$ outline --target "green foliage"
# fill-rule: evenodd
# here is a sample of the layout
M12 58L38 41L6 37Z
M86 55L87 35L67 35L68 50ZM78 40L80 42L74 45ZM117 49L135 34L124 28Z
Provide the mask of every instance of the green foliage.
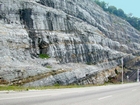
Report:
M107 10L111 13L113 14L117 14L117 8L114 6L109 6Z
M118 9L117 12L118 12L117 16L119 16L123 18L126 18L126 16L123 10L122 9Z
M40 54L39 57L43 59L47 58L46 59L50 58L51 57L47 54Z
M108 4L103 1L98 0L94 0L94 3L95 1L97 5L98 4L101 8L102 6L103 10L105 10L106 12L108 5Z
M61 86L59 83L57 83L53 85L56 86L58 87Z
M92 65L92 63L90 62L85 63L88 65Z
M52 68L52 66L48 65L47 64L46 68Z
M13 91L28 91L33 89L34 91L34 89L38 90L51 89L57 89L70 88L79 88L92 86L94 85L78 85L74 84L68 85L61 85L57 83L52 86L48 86L36 87L31 87L17 86L11 86L5 85L1 86L0 84L0 91L8 91L6 92Z
M4 86L0 85L0 91L4 91L2 90L8 91L12 90L17 91L28 91L28 88L27 87L17 86L12 86L2 85Z
M117 16L121 18L126 20L128 22L135 28L140 31L140 18L134 17L133 15L133 18L131 13L127 15L126 15L122 9L118 9L114 6L108 6L108 3L103 2L105 1L95 0L91 0L93 1L98 5L105 11L109 11L108 12Z

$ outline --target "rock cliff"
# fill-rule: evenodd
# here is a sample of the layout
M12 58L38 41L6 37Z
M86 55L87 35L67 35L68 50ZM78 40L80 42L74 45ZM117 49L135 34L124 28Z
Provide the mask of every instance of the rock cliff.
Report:
M109 79L107 78L116 76L116 70L120 71L119 67L121 64L121 58L124 57L124 63L135 58L140 55L140 32L135 29L128 23L124 20L105 12L98 6L90 0L0 0L0 83L11 84L21 84L27 86L45 86L57 84L65 85L72 84L99 84L103 83ZM41 53L50 57L44 59L40 58Z

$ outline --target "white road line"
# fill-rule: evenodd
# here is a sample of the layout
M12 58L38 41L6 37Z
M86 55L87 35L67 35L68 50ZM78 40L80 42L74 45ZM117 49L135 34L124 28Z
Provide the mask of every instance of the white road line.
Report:
M38 97L45 96L58 96L66 94L70 94L72 92L62 92L60 93L53 93L45 94L35 95L23 96L19 97L21 96L17 97L19 96L14 97L4 98L0 98L0 102L2 100L8 100L17 99L30 98ZM77 91L72 93L77 93L75 92L79 93ZM21 93L20 95L22 95ZM24 93L23 95L25 95ZM27 95L28 95L28 94L27 93Z
M52 96L49 94L46 94L42 95L34 95L28 96L16 97L4 98L0 98L0 100L8 100L17 99L30 98L36 97L47 96Z
M131 91L136 91L138 89L134 89Z
M102 100L107 98L111 98L113 96L111 95L107 96L103 97L97 99L99 100Z

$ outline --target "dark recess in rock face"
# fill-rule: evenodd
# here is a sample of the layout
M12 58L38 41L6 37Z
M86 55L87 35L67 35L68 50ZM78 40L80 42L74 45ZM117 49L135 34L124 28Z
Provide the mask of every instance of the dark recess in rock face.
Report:
M46 54L46 53L48 50L49 44L44 41L41 41L39 45L40 50L40 54Z
M32 29L33 29L33 19L31 17L32 13L32 9L28 8L29 9L23 9L19 10L20 16L20 21L24 23L23 24L25 25L25 28Z
M105 12L98 6L90 0L23 0L0 0L1 3L0 8L0 73L1 81L13 82L24 81L24 79L30 83L25 86L43 86L52 85L56 83L64 85L69 84L82 84L103 83L108 80L109 76L112 80L112 77L116 76L115 70L122 70L118 68L121 66L121 58L124 57L124 64L126 68L128 64L126 62L140 55L140 32L136 30L125 21L113 15L111 15ZM39 58L40 53L41 54L47 55L49 59L43 59ZM136 65L139 66L137 62Z
M51 18L51 13L49 11L46 16L48 23L49 31L53 31L53 24Z
M42 48L42 43L43 42L39 43L40 42L40 38L38 37L36 31L35 33L36 29L33 28L33 19L31 17L32 13L32 9L30 8L26 8L28 9L21 9L19 10L20 16L20 20L21 24L23 24L29 35L29 36L31 39L30 43L31 49L30 51L31 55L32 58L37 57L38 57L38 54L43 53ZM40 52L37 52L36 47L39 47L40 48ZM37 41L39 42L36 42Z
M51 0L41 0L37 3L39 3L46 6L53 7L53 9L55 5L53 1Z

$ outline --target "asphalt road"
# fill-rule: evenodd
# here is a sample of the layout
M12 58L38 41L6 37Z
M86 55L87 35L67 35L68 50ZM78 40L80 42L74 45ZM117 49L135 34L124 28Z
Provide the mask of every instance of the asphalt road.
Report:
M132 84L115 85L101 86L91 87L81 88L63 89L53 89L41 90L37 90L18 92L0 92L0 105L140 105L140 83L130 83Z

